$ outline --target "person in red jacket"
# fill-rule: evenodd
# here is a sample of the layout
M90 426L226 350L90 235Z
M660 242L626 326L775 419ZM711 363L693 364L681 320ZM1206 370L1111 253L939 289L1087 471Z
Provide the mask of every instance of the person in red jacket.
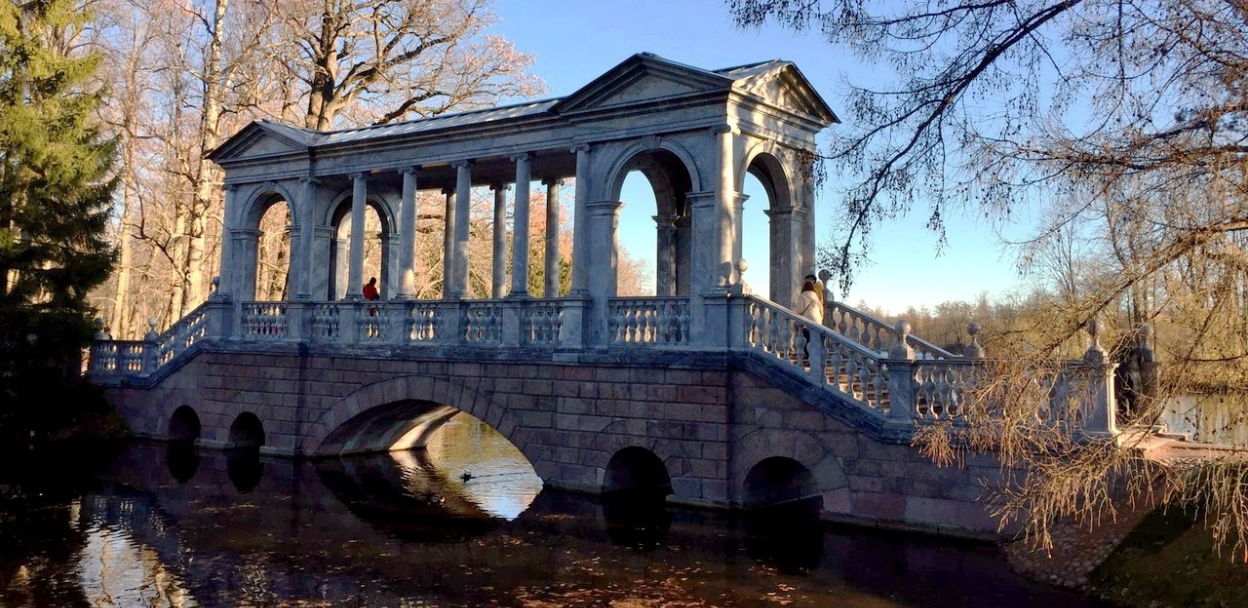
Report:
M372 277L362 290L362 294L365 300L372 301L379 300L380 295L376 285L377 281L377 277ZM376 316L378 312L376 305L369 308L369 316Z

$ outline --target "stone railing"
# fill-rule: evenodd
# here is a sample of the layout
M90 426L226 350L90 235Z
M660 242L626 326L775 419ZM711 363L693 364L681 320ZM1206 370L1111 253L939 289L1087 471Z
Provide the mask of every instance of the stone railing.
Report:
M157 365L164 365L205 337L208 332L208 307L206 303L195 309L158 336L156 340L158 352L157 359Z
M967 414L968 401L989 375L989 362L982 359L948 357L919 358L906 322L898 323L894 330L896 337L890 350L878 351L858 343L831 328L822 326L774 303L746 295L742 314L742 347L761 354L776 367L808 380L889 423L905 427L938 422L963 422ZM1071 424L1088 433L1114 433L1113 368L1098 345L1093 324L1093 344L1084 360L1067 362L1055 375L1057 379L1048 402L1036 409L1039 422Z
M672 346L690 344L690 322L689 299L681 297L661 298L611 298L608 303L608 334L610 344Z
M775 303L757 297L747 297L745 302L743 346L763 354L783 367L808 379L867 409L886 414L889 407L888 373L886 367L875 352L835 332Z
M825 305L825 313L824 324L833 331L878 353L886 353L897 345L899 335L894 325L870 314L856 309L843 303L829 300ZM945 359L958 358L954 354L916 336L909 335L906 343L913 348L917 359Z
M244 302L240 305L242 310L241 321L242 334L246 339L261 340L281 340L289 336L288 304L284 302Z
M533 300L525 303L521 323L521 339L524 344L539 346L552 346L558 343L563 322L563 310L558 301L540 300Z
M777 373L799 378L888 424L907 429L917 424L965 421L968 400L991 368L984 359L954 357L925 342L914 340L905 321L885 330L884 322L837 307L841 319L869 343L863 345L839 329L817 324L777 304L755 296L726 292L702 297L696 309L691 298L610 298L599 317L587 318L591 301L585 298L543 300L522 298L466 301L209 302L159 336L152 331L144 341L99 340L90 350L89 372L96 378L150 376L194 344L209 339L239 344L272 343L360 346L467 346L504 349L534 348L565 352L599 348L704 350L710 352L739 352L755 354ZM1096 432L1113 431L1112 369L1100 347L1093 345L1085 361L1073 362L1058 372L1051 403L1036 415L1050 422L1071 423ZM891 348L881 348L893 335Z

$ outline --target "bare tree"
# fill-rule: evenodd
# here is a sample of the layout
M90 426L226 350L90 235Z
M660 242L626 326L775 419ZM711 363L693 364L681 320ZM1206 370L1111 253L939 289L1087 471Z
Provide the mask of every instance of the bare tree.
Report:
M295 49L279 47L274 57L293 77L307 86L305 127L321 130L333 129L341 119L349 125L380 124L413 116L428 117L454 109L472 108L496 102L500 97L537 94L542 88L541 82L524 73L533 61L501 37L481 35L493 20L487 0L301 0L273 6L284 14L283 27Z

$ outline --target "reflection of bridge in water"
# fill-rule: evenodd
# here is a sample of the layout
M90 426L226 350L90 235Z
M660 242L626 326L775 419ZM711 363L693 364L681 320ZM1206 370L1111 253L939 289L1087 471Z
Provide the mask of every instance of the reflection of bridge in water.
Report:
M790 310L813 259L814 187L808 164L817 133L837 119L794 65L779 60L709 72L644 54L634 56L569 97L380 127L322 133L261 121L245 128L211 154L225 171L227 202L219 288L209 301L170 327L141 341L100 340L92 349L90 370L135 432L152 437L194 439L203 447L254 447L267 454L322 457L420 447L455 413L467 412L505 435L550 486L593 492L642 489L670 492L674 501L703 505L754 506L814 500L825 518L911 526L959 533L996 534L996 524L978 501L981 480L999 476L994 458L977 455L961 469L938 469L907 445L917 425L962 421L966 396L985 375L983 360L956 356L910 334L905 323L892 324L832 301L821 324ZM528 188L538 179L548 184L548 201L557 198L560 178L575 177L571 293L529 293ZM636 169L656 190L656 296L616 297L617 227L621 182ZM1036 413L1102 435L1115 432L1111 366L1096 358L1071 364L1073 382ZM411 300L418 191L445 191L443 299ZM259 218L276 203L291 207L290 301L255 301ZM767 297L752 294L745 283L742 244L742 180L751 173L766 187L770 252ZM491 299L468 299L468 204L474 187L491 185L496 196ZM382 217L382 301L362 303L364 230L359 230L366 208ZM542 262L547 277L558 276L557 250ZM547 236L562 230L558 213L547 215ZM506 184L515 185L513 212L507 215Z
M915 603L930 595L951 606L1051 605L1056 596L1079 607L1080 599L1024 582L1012 574L992 547L862 531L796 525L786 532L737 527L731 518L707 512L622 509L574 495L544 493L515 521L477 517L459 509L412 512L410 481L396 464L386 473L384 458L344 458L348 466L266 458L258 486L244 493L232 485L224 453L202 450L199 469L184 483L172 479L160 445L133 445L103 479L104 487L81 499L74 524L91 538L76 560L96 564L110 581L81 580L88 595L101 588L112 592L111 602L123 604L153 590L118 584L139 561L161 587L164 600L152 604L206 606L307 604L414 605L486 605L496 600L508 605L524 598L565 605L576 601L607 605L612 600L663 601L700 599L732 605L756 605L776 596L772 569L806 575L784 579L794 597L813 605L882 601L880 595Z

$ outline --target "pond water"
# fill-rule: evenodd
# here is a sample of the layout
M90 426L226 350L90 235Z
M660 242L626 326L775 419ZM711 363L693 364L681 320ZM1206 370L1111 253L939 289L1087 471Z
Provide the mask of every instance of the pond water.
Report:
M772 515L748 518L727 513L674 508L640 497L610 501L546 490L516 450L488 427L470 418L456 418L422 451L309 463L140 442L130 444L112 459L30 461L0 476L0 606L62 607L83 606L399 606L609 606L617 608L721 606L1054 606L1076 608L1094 603L1075 594L1023 580L1010 571L998 549L990 545L837 526Z

